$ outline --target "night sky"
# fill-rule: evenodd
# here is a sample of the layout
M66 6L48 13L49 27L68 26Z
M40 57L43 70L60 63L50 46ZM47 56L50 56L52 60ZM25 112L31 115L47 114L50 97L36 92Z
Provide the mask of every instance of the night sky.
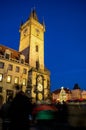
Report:
M13 49L18 50L19 42L19 37L20 37L19 33L19 29L21 21L25 22L28 18L30 14L33 7L35 7L39 21L42 22L44 18L46 27L45 38L44 42L45 52L45 56L44 54L45 60L45 66L50 70L51 76L51 91L52 91L63 86L69 88L69 89L73 89L75 83L78 83L81 89L86 89L86 0L0 0L0 43Z

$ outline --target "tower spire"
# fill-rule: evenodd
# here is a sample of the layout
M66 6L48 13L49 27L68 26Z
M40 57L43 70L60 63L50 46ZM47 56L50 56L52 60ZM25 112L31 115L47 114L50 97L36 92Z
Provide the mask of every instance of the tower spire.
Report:
M30 19L31 18L32 18L38 21L38 19L35 8L35 5L33 9L31 9Z
M43 18L43 22L42 23L45 30L45 25L44 16Z

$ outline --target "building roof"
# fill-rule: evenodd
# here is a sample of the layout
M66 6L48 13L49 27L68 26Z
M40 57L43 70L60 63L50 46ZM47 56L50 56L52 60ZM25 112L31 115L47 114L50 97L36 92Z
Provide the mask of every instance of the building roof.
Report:
M52 92L53 95L53 93L56 94L60 93L61 89L57 89ZM65 93L70 93L71 92L68 88L64 88L64 90L67 92Z
M8 47L1 45L0 46L0 54L3 55L4 55L5 51L8 49L11 53L11 58L18 60L19 60L20 55L21 53Z

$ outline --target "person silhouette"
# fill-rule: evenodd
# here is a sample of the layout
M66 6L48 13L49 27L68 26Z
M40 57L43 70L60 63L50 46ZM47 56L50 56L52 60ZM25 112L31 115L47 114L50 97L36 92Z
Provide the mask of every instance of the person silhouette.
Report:
M16 95L13 100L11 106L10 114L11 120L11 125L10 130L20 130L22 129L25 130L23 129L28 130L29 128L29 118L28 120L30 113L31 115L32 109L32 104L29 99L18 85L16 88Z
M2 116L2 106L4 102L4 98L0 93L0 130L2 129L2 121L3 123Z
M5 130L9 130L8 129L10 126L10 115L9 115L11 103L13 99L13 96L11 95L9 95L7 100L6 103L3 104L1 109L3 122L3 128L1 129Z

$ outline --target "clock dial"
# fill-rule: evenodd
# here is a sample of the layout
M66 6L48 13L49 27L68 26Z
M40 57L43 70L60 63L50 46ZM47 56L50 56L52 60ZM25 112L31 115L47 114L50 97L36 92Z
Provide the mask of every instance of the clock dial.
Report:
M38 83L37 89L39 90L37 91L42 91L43 89L43 87L41 83Z
M43 97L42 93L38 93L38 99L41 100L43 99Z

